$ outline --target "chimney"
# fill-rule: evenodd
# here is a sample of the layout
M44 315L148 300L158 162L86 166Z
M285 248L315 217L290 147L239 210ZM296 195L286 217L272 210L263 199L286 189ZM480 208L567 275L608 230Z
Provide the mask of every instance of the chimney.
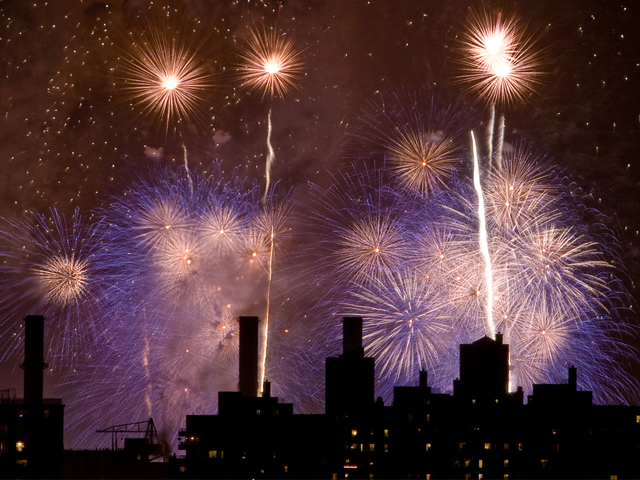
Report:
M573 392L577 391L577 371L576 367L572 365L572 366L569 367L569 375L568 379L569 389Z
M503 334L498 332L498 333L495 334L495 341L500 345L504 344L503 343Z
M41 404L43 397L43 371L47 366L43 359L44 341L44 317L40 316L27 316L25 319L25 359L21 366L24 370L24 396L25 404Z
M364 357L364 352L362 344L362 329L363 321L362 317L343 317L343 355L357 356Z
M419 387L423 389L427 388L427 384L428 374L426 370L420 370L419 375Z
M267 379L263 384L262 397L266 398L270 398L271 396L271 381L270 383Z
M250 316L241 316L239 319L240 328L239 329L239 391L246 397L256 397L258 390L258 317Z

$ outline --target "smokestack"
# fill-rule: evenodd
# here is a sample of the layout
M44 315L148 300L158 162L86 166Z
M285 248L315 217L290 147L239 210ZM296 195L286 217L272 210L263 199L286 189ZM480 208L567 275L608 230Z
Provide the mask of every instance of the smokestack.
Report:
M246 397L256 397L258 392L258 328L259 318L252 316L241 316L239 319L240 328L239 329L239 391Z
M362 329L363 321L362 317L343 317L343 355L351 355L364 356L364 352L362 344Z
M43 359L44 341L44 316L27 316L25 319L25 359L21 366L24 370L24 396L25 404L41 404L43 396L43 371L47 366Z
M262 397L269 398L271 397L271 384L267 379L263 384L263 386Z
M420 370L419 375L419 387L425 389L423 388L427 388L427 377L428 379L427 371L425 370Z
M577 371L576 367L572 365L572 366L569 367L569 376L568 381L569 387L571 391L577 391Z

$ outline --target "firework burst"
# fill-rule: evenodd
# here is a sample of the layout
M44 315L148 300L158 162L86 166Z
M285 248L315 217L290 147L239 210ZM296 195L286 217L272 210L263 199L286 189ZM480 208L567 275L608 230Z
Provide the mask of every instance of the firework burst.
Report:
M495 19L488 12L479 14L472 14L469 23L469 27L463 36L459 61L463 69L463 73L458 80L469 88L477 97L491 104L509 104L519 100L524 100L531 94L536 92L541 83L540 52L533 48L536 42L534 37L526 32L526 28L522 21L515 18L505 18L499 13Z
M138 108L141 116L145 119L151 119L150 123L165 124L165 132L183 122L193 122L202 111L206 93L212 86L212 62L205 57L202 44L197 42L193 30L189 30L188 26L169 22L163 17L162 21L150 21L140 30L135 33L131 33L126 46L118 58L115 85L117 90L126 95L130 102Z
M101 317L101 304L107 295L109 274L104 262L108 251L104 244L106 231L101 223L89 226L83 225L80 213L76 211L70 224L66 218L52 209L49 216L33 212L24 220L8 220L1 232L1 284L4 291L9 293L3 298L4 313L2 320L3 328L14 335L4 335L2 340L11 343L4 348L5 355L11 355L16 349L20 351L22 328L22 318L27 315L36 314L44 315L48 320L46 349L54 364L70 364L79 353L95 339L97 327Z
M262 98L278 96L282 98L287 93L293 89L297 88L297 83L302 73L301 51L296 48L292 40L286 38L275 28L265 29L261 31L257 29L251 30L246 49L241 54L244 63L239 68L243 87L249 90L262 92Z

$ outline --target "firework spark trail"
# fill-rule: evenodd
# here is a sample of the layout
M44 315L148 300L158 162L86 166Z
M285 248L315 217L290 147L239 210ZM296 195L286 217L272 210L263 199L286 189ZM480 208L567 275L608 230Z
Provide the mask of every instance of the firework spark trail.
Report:
M274 239L275 233L274 228L272 225L270 237L270 249L268 265L268 280L266 300L267 300L265 315L265 323L263 339L263 353L262 362L260 367L259 384L259 390L262 395L265 378L266 365L269 336L269 319L270 311L271 291L273 272L274 244Z
M183 143L182 145L184 162L184 166L187 178L188 179L192 194L194 188L193 181L190 174L190 170L188 164L188 152L185 144Z
M480 180L478 156L476 142L472 131L471 134L473 149L474 168L473 181L477 194L478 200L479 234L480 248L482 252L485 263L485 279L487 291L486 312L486 316L487 326L491 337L495 337L495 327L493 319L493 288L491 262L488 247L485 210L483 194Z
M496 115L495 107L495 103L492 103L490 109L490 115L489 122L487 130L487 147L488 151L487 156L489 167L491 169L493 158L493 142L495 123L495 113Z
M266 179L264 195L263 194L262 201L264 205L266 201L269 193L271 179L271 169L273 164L275 160L275 153L271 143L272 128L272 124L271 117L272 110L270 107L269 111L267 125L268 125L267 138L267 145L268 153L266 161L265 174Z
M500 118L499 123L498 138L496 150L496 168L501 169L502 167L502 155L504 142L505 120L504 115L501 115Z

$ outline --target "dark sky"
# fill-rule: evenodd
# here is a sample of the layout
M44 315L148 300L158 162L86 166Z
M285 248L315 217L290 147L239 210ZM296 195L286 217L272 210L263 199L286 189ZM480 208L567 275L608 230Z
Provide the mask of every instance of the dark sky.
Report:
M266 100L241 90L232 72L239 61L238 52L253 25L272 25L278 16L278 2L246 0L232 1L184 0L147 2L132 0L101 1L83 0L5 0L0 5L0 162L3 166L0 187L0 209L4 218L20 218L27 210L46 212L52 207L67 215L77 208L87 217L157 165L178 165L183 162L183 143L189 151L189 167L206 172L217 159L228 171L238 166L240 173L263 182L267 110L272 106L276 157L273 175L284 188L294 187L296 198L304 197L308 182L327 183L331 173L351 161L344 153L350 137L344 135L358 126L367 103L395 93L416 92L437 98L443 106L453 102L467 121L486 118L485 106L454 80L459 71L456 56L457 37L464 31L469 8L496 9L505 2L406 0L283 1L278 20L280 28L301 47L304 72L298 88L281 99ZM637 300L640 216L640 32L640 7L634 2L538 0L509 3L505 11L525 19L542 53L543 85L526 101L504 107L507 143L525 142L554 159L562 173L587 195L584 202L606 215L601 218L622 242L624 263L629 272L628 286ZM143 120L118 87L118 58L128 35L165 6L194 30L193 37L210 63L212 86L206 90L198 121L171 132ZM215 131L226 133L229 140L219 146L214 138ZM162 159L144 155L150 149L163 149Z

